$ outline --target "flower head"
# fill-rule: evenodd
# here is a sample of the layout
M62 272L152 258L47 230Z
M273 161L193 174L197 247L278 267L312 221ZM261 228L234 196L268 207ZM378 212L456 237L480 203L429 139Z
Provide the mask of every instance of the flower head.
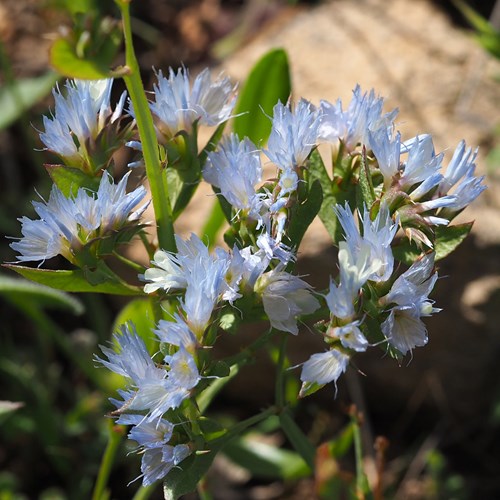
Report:
M397 278L388 294L383 299L385 304L394 304L390 309L390 313L386 320L382 323L381 328L389 344L394 347L403 355L415 347L424 346L427 342L427 331L425 325L420 318L431 314L440 310L433 307L428 297L437 279L437 272L431 275L434 264L434 253L430 253L414 263L407 271Z
M136 223L148 205L147 203L132 213L133 208L145 197L146 189L142 186L129 193L125 192L128 174L117 184L113 184L111 175L105 173L102 178L97 193L91 192L84 188L80 188L75 196L66 197L55 184L52 188L48 202L33 202L33 206L40 219L32 220L26 217L19 219L22 225L21 231L24 237L10 245L14 250L20 253L18 261L43 261L60 254L76 264L78 249L97 238L101 238Z
M326 352L313 354L303 365L300 378L303 383L299 396L303 396L313 384L324 385L331 382L335 383L341 375L347 368L349 361L349 356L336 349L332 349Z
M211 126L217 125L229 119L235 102L233 86L227 77L220 77L212 83L209 70L205 69L196 77L192 86L190 85L188 69L180 68L177 73L170 67L168 79L160 70L157 74L157 82L154 86L154 101L150 103L151 112L158 118L157 130L169 140L180 131L191 132L194 122L198 120L200 124Z
M342 110L342 103L340 99L334 104L323 100L320 105L321 115L321 124L319 128L319 137L324 141L329 142L342 141L348 151L354 150L358 144L365 144L371 149L372 142L370 138L370 131L379 130L384 134L391 127L398 110L382 115L384 99L376 97L373 89L368 93L362 93L361 88L358 84L353 91L353 97L346 111Z
M306 160L316 143L319 124L319 116L312 104L302 98L298 103L293 111L289 107L284 105L280 102L274 106L273 111L272 129L268 142L268 149L265 153L271 161L284 171L303 166Z
M276 329L296 334L298 333L297 321L297 317L304 314L310 314L319 308L319 303L316 298L312 295L310 287L307 283L298 277L283 271L278 271L274 270L262 275L257 281L255 289L262 297L263 306L271 324Z
M103 165L94 166L93 153L97 146L96 141L107 126L118 122L122 114L126 96L126 91L122 95L113 113L110 104L110 96L113 79L104 79L95 81L79 80L69 80L66 84L66 96L63 95L57 85L53 92L55 103L55 111L51 118L44 116L43 121L45 131L40 134L40 139L48 149L61 157L67 165L93 172L98 171ZM104 142L102 150L106 153L105 163L111 159L111 153L121 144L121 140L113 141L111 136Z
M235 134L231 134L219 144L219 149L215 152L209 153L207 162L203 170L203 176L206 181L220 189L222 194L232 206L239 210L246 211L250 217L257 220L261 219L260 212L263 197L256 192L256 186L262 179L262 169L259 152L255 145L247 137L241 142Z

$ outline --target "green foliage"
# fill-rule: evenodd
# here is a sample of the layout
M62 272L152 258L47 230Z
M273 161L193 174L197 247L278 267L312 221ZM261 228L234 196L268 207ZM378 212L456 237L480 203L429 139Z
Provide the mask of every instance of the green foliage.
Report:
M287 53L282 49L273 49L264 55L253 67L241 91L236 108L233 127L234 131L241 139L246 136L258 145L266 142L271 130L271 119L273 107L280 99L284 104L290 96L292 88Z
M74 297L66 293L28 280L12 278L0 274L0 293L7 299L14 302L29 302L36 306L70 310L73 314L80 315L84 312L84 307L81 301Z
M105 280L92 284L89 280L89 274L82 270L51 270L28 267L10 264L4 264L5 267L14 271L26 278L37 283L68 292L89 292L119 295L143 295L142 288L132 286L118 280L106 280L104 276L93 278L98 280L103 279Z
M493 26L488 20L484 18L464 1L462 0L452 0L455 5L470 24L476 30L476 38L479 44L488 52L498 59L500 59L500 31Z
M45 167L53 182L66 197L72 196L76 196L79 188L83 187L95 192L99 189L100 177L92 176L88 175L81 170L60 165L46 165Z
M152 354L158 350L158 342L153 333L155 326L155 314L151 301L146 298L138 298L132 300L126 305L121 310L116 317L113 326L113 331L117 331L121 325L129 322L133 323L138 334L144 342L148 350Z
M21 115L49 94L53 86L58 79L58 75L52 72L49 72L38 77L29 78L17 80L11 83L4 84L0 88L0 108L2 111L0 114L0 129L6 128L21 117Z
M86 79L100 79L109 77L114 75L111 69L122 39L121 30L118 24L109 18L99 19L93 11L82 13L78 10L75 14L76 25L73 31L62 37L55 40L50 49L49 56L52 67L61 74L69 78Z
M435 228L435 238L434 242L435 258L436 261L444 258L454 251L464 240L468 235L472 228L473 222L449 226L439 226ZM393 248L394 258L410 266L422 253L422 249L413 242L410 242L407 237L403 237Z
M288 450L282 449L258 440L260 435L251 433L243 437L234 440L224 447L223 452L228 458L237 464L251 472L253 476L273 479L290 480L298 479L302 477L306 477L310 475L310 469L299 454Z

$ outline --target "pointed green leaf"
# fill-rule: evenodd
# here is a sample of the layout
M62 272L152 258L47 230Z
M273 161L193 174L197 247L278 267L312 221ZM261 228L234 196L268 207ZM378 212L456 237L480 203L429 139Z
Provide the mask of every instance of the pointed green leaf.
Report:
M435 260L439 260L445 257L455 250L469 234L473 226L473 222L459 224L451 226L438 226L435 230L436 241L435 242L435 249L436 253Z
M77 315L83 314L84 308L83 304L77 299L64 292L20 278L13 278L0 275L0 294L4 295L7 299L22 301L31 301L39 306L69 310Z
M208 243L209 247L212 248L215 246L217 240L217 236L226 221L226 216L219 201L215 199L215 203L212 205L212 209L208 218L206 221L201 233L205 238Z
M82 270L49 270L36 268L32 268L10 264L4 264L4 267L11 269L26 278L37 283L68 292L83 292L102 293L118 295L143 295L142 288L132 286L122 282L104 281L94 285L90 284L87 280Z
M294 248L298 248L306 231L320 210L322 205L323 199L322 188L320 183L318 180L314 180L309 186L310 188L307 194L307 199L299 205L294 206L291 216L291 222L287 232Z
M333 210L334 205L338 203L342 204L346 201L352 203L355 195L354 189L350 191L346 190L339 184L335 184L330 177L319 152L315 149L312 153L309 159L309 177L310 183L317 179L321 185L323 198L321 207L318 214L333 241L336 245L342 237L341 227Z
M87 175L83 171L61 165L44 165L52 180L66 197L72 196L76 196L77 192L80 187L88 188L92 191L97 191L98 189L101 178Z
M122 325L128 322L132 322L134 324L137 334L141 337L150 353L157 352L159 343L153 333L153 329L155 328L154 313L152 305L150 300L146 298L138 298L131 301L118 313L113 326L113 331L116 331Z
M29 109L48 94L58 79L58 75L54 72L50 72L38 77L17 80L12 84L5 84L0 87L0 129L7 127L18 119L25 111Z
M224 447L223 452L230 460L251 472L253 476L277 479L290 480L310 476L310 469L299 454L289 450L278 448L264 442L255 440L247 436L234 440Z
M234 120L233 130L241 139L246 136L259 146L266 142L271 130L271 121L269 117L272 116L273 108L279 100L285 104L291 95L291 81L287 53L282 49L274 49L263 56L255 65L251 71L241 91L235 112L236 116Z
M220 448L217 447L197 455L192 455L179 464L179 466L171 470L165 478L163 487L164 497L165 500L177 500L183 495L191 492L195 490L198 483L208 470Z
M357 207L362 215L365 206L369 209L371 208L376 198L371 176L366 156L366 149L363 147L359 171L359 180L356 191Z
M62 38L58 38L52 45L49 52L50 63L54 69L63 75L70 78L85 79L93 80L107 78L110 76L110 69L102 61L82 59L77 56L75 49L72 45L69 40Z
M291 416L288 410L284 410L280 415L280 421L284 432L292 445L303 458L312 471L314 470L315 462L315 448L300 429Z

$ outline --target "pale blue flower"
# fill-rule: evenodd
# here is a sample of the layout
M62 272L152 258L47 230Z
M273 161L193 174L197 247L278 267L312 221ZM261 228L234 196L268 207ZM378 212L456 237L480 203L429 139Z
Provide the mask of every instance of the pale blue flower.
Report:
M185 295L181 302L182 307L186 315L186 320L188 324L197 337L200 338L208 325L215 306L227 288L225 277L230 265L229 258L219 258L215 255L207 259L200 255L193 263L189 270Z
M388 294L382 300L387 305L394 304L390 309L390 313L386 320L382 323L381 328L389 344L394 347L403 355L414 348L426 345L428 340L426 326L420 318L424 316L428 316L440 310L433 307L428 297L437 279L437 273L432 274L434 263L434 253L430 253L414 263L407 271L397 278Z
M203 169L203 176L206 181L220 189L221 193L232 206L239 210L246 211L251 218L257 220L261 219L260 212L262 201L262 195L256 192L256 187L262 178L262 169L259 152L255 145L247 138L239 142L238 135L232 134L222 140L217 151L209 153L207 161Z
M398 183L401 190L408 190L416 184L421 183L420 188L417 193L413 192L410 195L412 199L418 199L440 183L442 176L439 172L443 156L442 154L435 155L433 142L431 136L427 134L423 136L414 138L410 145L407 141L408 156L406 161L400 165L401 175ZM426 192L424 192L422 185L425 185Z
M285 106L280 102L273 107L273 114L272 129L268 141L268 149L264 151L268 158L277 166L282 170L294 169L303 166L307 158L316 144L319 124L319 116L317 111L307 100L301 99L292 111L289 106Z
M112 78L94 81L82 80L68 80L66 84L66 96L63 96L58 86L53 91L55 102L55 110L52 118L43 117L44 132L40 133L40 139L48 149L59 155L69 164L78 167L82 159L87 159L89 146L103 130L107 123L113 123L121 117L126 96L126 91L122 95L113 113L110 104L111 89L113 82Z
M333 316L343 319L349 319L355 315L354 304L361 288L365 284L368 279L381 265L380 261L372 256L369 245L363 245L360 249L355 251L345 242L339 242L339 285L330 280L330 288L328 293L325 297L329 309Z
M284 331L294 334L298 334L297 319L300 315L309 314L313 312L321 306L312 294L310 285L298 277L283 271L279 271L273 270L260 276L255 285L255 290L262 298L263 305L272 327Z
M101 351L107 358L107 360L95 356L95 360L110 370L129 379L135 387L145 380L149 380L162 381L167 375L165 370L157 367L153 361L142 339L138 336L134 326L131 322L120 327L120 332L113 335L113 338L116 343L116 349L101 346Z
M465 142L461 141L455 150L454 154L445 172L444 177L439 186L438 192L442 195L451 192L456 196L455 202L448 206L451 211L460 211L477 198L486 188L482 183L484 176L478 177L474 176L476 167L475 162L478 150L476 149L473 153L471 148L466 148Z
M177 258L174 254L173 254L160 249L155 252L154 257L151 263L154 267L147 268L143 276L144 280L149 282L144 287L145 293L152 293L161 288L167 292L173 289L184 289L187 285L187 281L184 273Z
M66 198L56 185L53 185L48 202L32 202L40 220L32 220L26 217L19 219L22 225L21 231L24 237L10 245L19 254L18 261L43 261L59 254L73 262L79 249L94 238L103 237L121 229L132 222L136 222L147 207L147 203L132 213L133 208L146 196L146 189L142 186L129 193L125 193L128 174L117 184L113 184L111 175L104 173L96 194L84 188L80 188L75 196Z
M377 161L377 165L383 176L386 189L392 184L393 180L400 170L401 140L401 136L399 132L393 137L392 132L380 127L378 130L368 132L371 149Z
M338 338L340 341L343 347L359 352L364 352L368 348L369 344L366 338L361 331L359 327L362 321L356 320L345 325L331 328L327 332L327 336L333 338Z
M164 479L171 470L174 467L188 456L191 452L188 446L184 444L180 444L175 446L166 445L161 448L150 448L145 450L142 456L141 463L141 469L143 480L142 482L143 486L149 486L159 480Z
M194 352L198 344L197 338L191 330L183 318L175 312L173 316L173 321L160 320L157 326L157 328L154 332L160 341L166 343L180 347L182 346L185 349L190 352Z
M347 110L343 112L341 99L337 100L335 104L322 100L320 104L321 122L319 129L319 136L321 140L332 143L341 140L349 152L353 151L358 144L365 144L369 149L373 149L369 131L376 130L387 134L387 130L392 128L394 119L398 112L397 109L382 116L384 99L376 96L373 89L368 93L362 93L361 88L358 84L353 91L353 96Z
M158 83L154 85L154 101L150 103L151 112L158 118L157 128L167 139L171 138L181 131L191 132L195 121L203 125L213 126L225 122L230 118L235 103L234 88L229 79L221 76L216 80L212 82L210 73L208 69L203 70L195 79L191 87L189 79L189 73L187 69L181 67L176 73L170 67L168 78L164 77L160 70L157 74Z
M334 208L335 212L344 230L346 242L354 259L354 263L358 261L358 254L369 255L372 263L378 263L374 270L367 278L373 281L387 281L390 277L393 271L394 259L391 247L391 244L397 230L397 223L392 220L388 207L384 204L381 205L376 218L372 221L368 209L364 208L362 229L363 227L363 237L356 225L354 215L346 202L345 208L338 204Z
M313 354L303 365L300 377L301 381L305 384L315 384L324 385L331 382L335 383L342 374L347 368L349 361L349 356L335 349L326 352Z

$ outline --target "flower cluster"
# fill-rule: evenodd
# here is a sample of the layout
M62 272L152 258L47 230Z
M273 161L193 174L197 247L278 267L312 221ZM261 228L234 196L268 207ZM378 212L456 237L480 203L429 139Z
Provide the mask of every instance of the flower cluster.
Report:
M316 324L311 328L324 339L327 349L302 362L300 397L306 396L323 386L339 379L353 356L377 344L399 359L429 341L423 318L438 311L429 296L437 280L435 261L443 255L441 240L445 238L447 251L458 245L471 226L449 226L454 217L486 188L475 174L476 154L461 141L443 173L444 154L436 154L431 136L423 134L403 142L393 123L398 110L383 114L383 99L356 87L346 111L339 99L334 105L323 100L318 107L302 98L296 105L278 102L273 109L271 132L265 148L259 149L250 139L231 134L221 138L223 124L232 117L235 88L225 76L213 81L207 69L191 85L188 72L183 67L176 72L170 69L168 79L159 71L149 107L154 119L150 130L160 138L159 160L166 162L158 177L168 187L172 220L184 209L201 180L211 184L230 227L223 236L228 246L212 248L194 233L186 240L176 234L169 249L144 242L152 261L138 276L145 287L134 289L156 304L155 330L147 333L160 344L153 357L132 323L126 323L114 337L114 347L101 347L104 358L96 358L101 365L127 378L127 387L119 392L121 399L113 399L117 423L131 426L129 437L138 443L144 486L162 478L186 459L210 448L197 421L202 417L198 402L214 379L226 377L252 349L225 360L213 359L210 348L243 321L267 320L270 328L263 338L298 334L301 317L315 313ZM69 82L65 98L57 88L54 117L44 119L43 143L66 163L64 168L79 169L101 181L94 191L72 174L76 186L56 179L48 201L33 202L39 219L20 218L22 238L11 244L20 261L42 261L61 255L77 267L95 266L104 255L117 254L118 244L128 240L142 229L140 218L147 204L135 208L147 194L143 186L126 194L127 174L117 184L106 170L115 146L131 138L117 126L124 104L124 94L113 113L110 106L111 80L100 82ZM314 291L304 278L293 273L303 233L318 214L338 249L338 275L322 293ZM197 130L200 125L218 127L212 141L198 152ZM316 146L330 143L332 170L330 174ZM276 173L268 179L263 179L262 161L272 162ZM112 145L104 162L96 145ZM142 152L141 141L133 140L126 144ZM140 265L121 258L137 271ZM136 115L130 102L129 114Z

